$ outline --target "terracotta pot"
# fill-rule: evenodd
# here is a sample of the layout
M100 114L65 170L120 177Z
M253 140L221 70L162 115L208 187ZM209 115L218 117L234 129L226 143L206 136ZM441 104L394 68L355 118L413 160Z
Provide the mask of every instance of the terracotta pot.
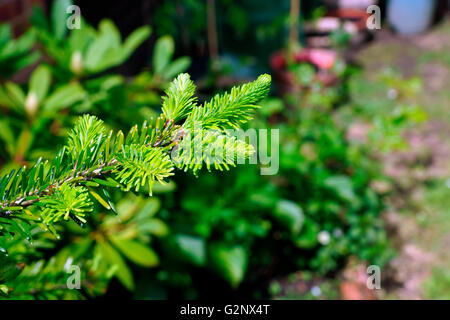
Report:
M371 5L379 3L378 2L378 0L324 0L324 3L329 7L350 8L355 8L364 9Z
M350 42L350 46L357 46L368 40L370 37L370 33L366 26L367 19L371 16L365 10L350 8L341 8L339 9L331 10L323 17L313 24L307 24L305 27L305 31L306 43L308 47L323 48L328 48L332 46L330 35L332 32L342 27L347 32L352 35Z
M324 16L329 17L334 17L338 18L343 22L349 21L353 23L357 27L358 31L360 31L366 29L366 23L367 19L371 16L365 11L360 9L346 8L338 8L340 9L333 10L329 12Z
M296 91L295 83L293 74L287 71L287 62L284 56L282 51L278 51L271 56L270 61L270 65L273 71L273 75L274 81L276 85L278 95L282 97L289 93L292 93Z

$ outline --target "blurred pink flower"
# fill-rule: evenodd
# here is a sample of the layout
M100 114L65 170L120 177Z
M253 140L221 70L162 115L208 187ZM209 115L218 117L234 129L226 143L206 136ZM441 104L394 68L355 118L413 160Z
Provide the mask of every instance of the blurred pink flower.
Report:
M309 52L309 58L310 62L322 69L328 69L332 68L335 62L336 58L336 52L332 51L333 50L321 49L311 49Z

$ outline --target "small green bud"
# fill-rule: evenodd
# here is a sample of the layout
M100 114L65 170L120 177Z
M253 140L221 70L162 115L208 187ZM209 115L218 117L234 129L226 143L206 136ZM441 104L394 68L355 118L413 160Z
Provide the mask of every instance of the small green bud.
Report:
M29 116L34 116L36 113L38 109L39 105L38 98L35 92L31 91L30 91L27 96L25 103L25 107L26 111Z
M77 75L81 74L83 70L83 66L82 55L80 51L75 51L72 55L70 64L70 68L73 73Z

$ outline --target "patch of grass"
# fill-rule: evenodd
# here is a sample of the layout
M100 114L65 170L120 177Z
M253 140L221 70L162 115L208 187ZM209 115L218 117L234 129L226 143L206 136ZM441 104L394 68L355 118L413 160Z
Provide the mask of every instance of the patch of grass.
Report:
M450 271L447 269L439 268L435 268L432 273L432 275L428 281L424 285L424 298L428 299L450 300Z
M426 233L421 239L422 245L427 249L438 253L436 264L429 279L423 284L423 292L424 298L431 299L450 299L450 236L449 232L450 228L450 179L438 182L426 190L423 203L425 210L429 215L429 223L427 227L424 231Z
M388 88L382 85L377 85L375 80L380 71L385 68L394 68L408 78L412 76L420 76L423 84L422 89L413 99L413 103L423 106L431 121L443 122L450 128L450 92L447 88L450 81L450 44L447 40L450 33L450 20L448 19L434 28L429 34L421 35L414 39L407 39L387 34L380 41L376 41L360 52L358 59L363 66L364 73L354 78L350 85L353 93L357 98L358 103L366 109L382 112L392 104L386 98L386 92ZM422 297L429 299L450 299L450 176L441 179L425 186L422 200L416 205L423 209L414 215L420 231L410 240L425 250L432 253L437 258L432 263L430 277L423 284ZM444 130L442 134L444 138L448 131Z

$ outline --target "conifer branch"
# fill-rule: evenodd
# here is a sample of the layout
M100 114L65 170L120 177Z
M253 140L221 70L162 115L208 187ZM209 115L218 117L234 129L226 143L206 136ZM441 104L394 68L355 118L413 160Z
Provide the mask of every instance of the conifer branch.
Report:
M224 130L232 128L236 129L251 119L253 110L259 107L256 103L265 97L269 93L271 78L268 74L263 74L256 81L232 88L230 93L218 94L203 106L194 107L183 126L186 129L193 129L195 122L201 122L204 129L211 129Z
M115 211L114 206L109 196L108 188L120 188L126 192L133 188L136 192L147 184L150 196L155 182L164 183L165 179L173 175L175 166L196 173L205 162L208 169L212 167L221 170L234 166L239 157L248 157L253 151L252 147L246 143L228 135L223 131L227 128L236 128L250 119L252 110L257 107L256 103L267 95L270 84L270 76L266 75L260 76L256 81L232 89L230 93L216 96L202 107L196 105L195 86L187 74L181 74L173 82L166 92L167 96L163 100L162 113L154 125L145 123L141 126L134 125L126 136L120 131L115 134L111 131L107 134L103 121L93 116L85 115L79 119L68 137L67 145L60 150L52 160L43 162L41 158L33 167L14 170L0 179L0 224L3 218L11 219L19 218L28 222L42 222L52 230L53 223L70 218L81 225L87 222L86 217L93 209L91 198L95 199L106 208ZM200 156L190 151L196 143L204 153ZM194 122L199 122L203 125L199 131L192 130ZM181 147L182 152L175 158L172 151L179 151ZM184 124L175 124L185 118Z

